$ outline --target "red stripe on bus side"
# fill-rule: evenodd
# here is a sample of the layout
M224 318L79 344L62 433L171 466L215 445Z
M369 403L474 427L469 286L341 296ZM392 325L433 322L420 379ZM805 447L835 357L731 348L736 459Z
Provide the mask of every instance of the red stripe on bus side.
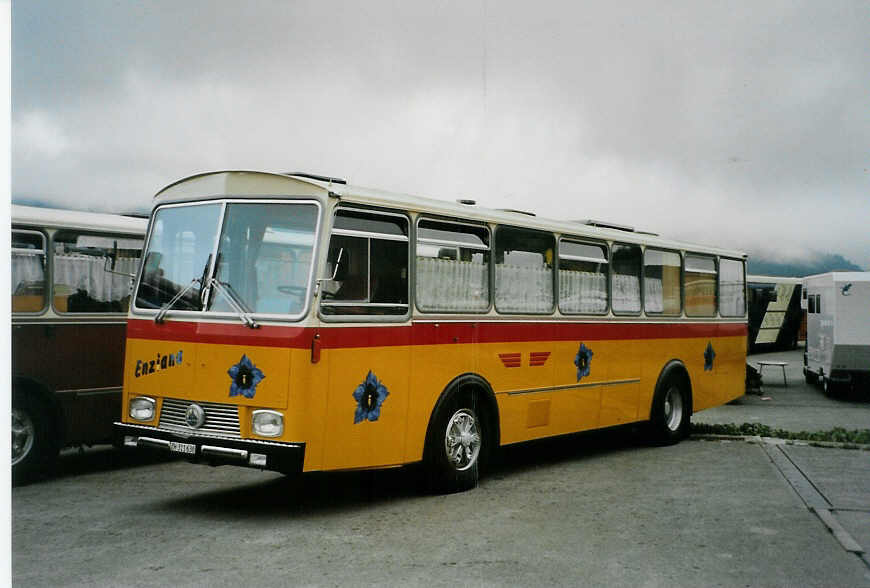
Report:
M426 323L396 326L322 326L318 328L268 325L253 330L240 324L181 322L172 321L156 325L153 320L131 319L128 323L128 337L132 338L272 347L309 348L315 331L320 334L322 349L470 343L513 343L539 341L631 340L744 336L748 333L746 323L685 323L663 324L637 323L626 324L604 323L558 323L508 322Z

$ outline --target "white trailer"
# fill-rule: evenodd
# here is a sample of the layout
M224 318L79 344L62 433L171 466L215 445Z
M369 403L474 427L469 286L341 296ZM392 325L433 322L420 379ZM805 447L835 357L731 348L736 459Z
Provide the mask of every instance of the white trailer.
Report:
M832 272L803 278L803 290L806 295L807 323L807 344L804 359L804 373L807 383L820 382L828 395L851 389L857 392L870 393L870 272Z

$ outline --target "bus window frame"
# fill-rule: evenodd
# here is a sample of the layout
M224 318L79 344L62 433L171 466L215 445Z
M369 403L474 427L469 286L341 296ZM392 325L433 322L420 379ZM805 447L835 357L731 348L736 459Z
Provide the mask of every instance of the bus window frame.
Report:
M28 226L30 228L20 228L16 226L11 226L10 238L14 232L39 236L42 240L43 270L45 284L44 285L43 303L42 308L38 311L11 311L11 316L36 317L46 314L52 306L51 301L53 290L53 283L52 259L53 255L49 255L49 250L48 246L50 239L49 232ZM33 250L25 249L18 249L11 247L10 241L10 265L11 263L11 255L17 251L33 253ZM10 282L10 290L12 285Z
M72 233L79 235L102 237L113 239L141 239L143 248L138 258L140 267L145 246L144 237L120 232L116 233L97 230L91 230L72 228L57 228L53 232L50 238L51 252L51 299L50 304L53 312L59 316L72 318L79 317L123 317L127 315L134 298L132 288L130 294L130 301L128 305L128 310L117 312L76 312L62 311L57 308L55 304L55 285L54 281L55 273L55 250L54 248L57 234ZM135 283L135 275L131 280Z
M414 305L411 300L414 295L412 277L415 277L416 266L411 264L414 260L410 250L415 237L414 230L415 225L408 211L402 210L378 208L339 203L332 211L328 234L324 244L324 257L321 263L324 267L333 235L348 236L368 239L368 247L370 252L371 238L406 243L407 303L377 303L353 301L326 304L332 308L351 307L355 308L364 307L376 308L381 307L397 308L404 305L406 310L405 314L324 314L321 309L324 305L322 288L318 291L317 317L325 323L398 323L410 321ZM405 220L408 233L404 238L396 235L344 229L334 229L336 216L341 211L348 211L365 214L396 217ZM371 279L371 256L369 252L368 261L368 278Z
M611 245L609 269L610 280L609 281L609 298L611 315L621 317L639 317L644 316L645 300L644 292L643 261L645 246L641 243L636 243L624 241L612 241ZM621 246L634 247L640 250L640 262L638 279L639 293L639 310L635 312L633 311L618 311L613 308L613 296L614 254L613 249L617 246Z
M430 315L438 315L442 314L459 315L471 314L476 315L487 315L494 309L494 248L494 233L491 226L486 223L478 223L462 219L448 219L432 215L419 214L415 220L413 240L414 249L413 262L413 280L411 285L414 301L414 309L420 313ZM432 244L454 245L466 248L489 252L489 260L487 266L488 296L488 304L485 310L444 311L424 310L419 306L417 298L417 278L416 247L420 240L418 236L418 230L420 221L428 221L487 230L488 245L484 248L461 243L451 243L446 241L424 240L423 243Z
M313 301L314 279L323 221L323 205L320 200L306 196L297 197L276 195L253 198L247 198L234 195L229 195L192 202L158 204L151 213L145 242L132 294L130 310L131 314L154 317L159 313L159 309L143 309L135 304L145 266L145 262L151 242L158 210L178 207L185 208L204 205L221 204L221 209L207 274L208 280L213 277L216 269L215 261L225 220L227 204L283 204L288 205L313 204L317 207L316 222L312 243L312 257L306 289L306 296L301 313L293 314L259 313L249 313L252 318L264 321L289 322L300 322L308 316ZM203 320L220 319L238 320L238 314L232 311L226 312L209 311L205 309L197 311L169 309L166 314L167 318L191 319L198 318ZM210 292L209 297L214 294Z
M556 284L557 308L559 313L568 316L607 316L611 311L611 258L610 243L606 241L598 241L563 234L558 236L557 240L556 263ZM605 272L606 290L606 305L604 311L599 313L577 312L566 311L562 309L561 303L559 270L560 272L562 256L561 250L563 241L567 241L576 244L603 247L606 257L607 271ZM573 260L594 262L599 260L572 258L574 257L564 257L568 260Z
M558 310L557 269L556 255L558 248L558 234L548 230L519 225L496 223L494 232L492 230L493 240L491 247L492 256L491 267L491 295L494 311L501 316L554 316ZM552 305L549 311L532 312L528 311L505 311L499 310L497 304L497 285L496 276L498 244L498 234L501 229L547 234L553 239L553 253L551 285L553 289L553 296Z
M642 286L643 290L643 311L645 315L657 318L662 317L673 318L685 316L684 280L685 262L684 252L679 250L665 248L653 246L643 246L642 266L643 282ZM680 259L679 284L680 307L678 313L670 313L647 311L646 307L645 290L645 286L646 276L645 272L646 264L646 250L656 251L666 253L676 253Z
M683 314L686 318L695 319L700 319L721 318L719 312L719 293L718 289L719 275L719 256L712 254L698 253L694 251L688 250L683 253L683 278L681 282L683 300L686 300L685 288L686 286L685 275L689 271L688 267L687 258L692 256L702 258L713 259L714 270L691 270L692 272L713 275L714 293L714 299L713 306L715 311L711 314L688 314L688 305L684 303Z

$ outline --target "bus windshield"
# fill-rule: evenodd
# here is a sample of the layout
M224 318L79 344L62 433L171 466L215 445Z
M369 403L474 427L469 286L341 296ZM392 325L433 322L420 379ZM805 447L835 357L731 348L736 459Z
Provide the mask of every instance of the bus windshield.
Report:
M161 308L172 302L170 310L233 312L237 304L250 313L299 315L303 313L311 271L318 207L310 203L241 203L232 202L168 207L157 210L145 258L144 268L135 303L140 308Z

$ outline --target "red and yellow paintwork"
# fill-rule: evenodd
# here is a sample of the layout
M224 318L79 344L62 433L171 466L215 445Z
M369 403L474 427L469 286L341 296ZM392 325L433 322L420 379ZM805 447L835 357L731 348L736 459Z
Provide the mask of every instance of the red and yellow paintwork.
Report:
M148 319L131 319L128 323L123 407L135 396L150 396L160 402L165 397L238 405L242 438L257 439L250 431L251 411L265 407L285 414L284 436L273 440L305 444L304 471L386 467L422 460L425 433L436 401L454 377L468 373L478 374L490 384L497 398L502 445L648 419L656 381L669 360L683 361L691 379L693 411L720 405L743 394L747 324L738 322L596 323L487 321L451 322L414 321L406 324L289 326L272 324L252 330L240 324L171 321L160 324ZM389 391L377 421L353 422L357 403L352 394L371 370ZM229 397L231 381L228 370L239 361L245 354L266 377L256 386L255 398ZM141 363L182 351L182 362L142 376ZM589 374L578 383L574 361L581 343L593 352ZM712 369L704 370L704 354L709 342L716 353ZM152 425L131 420L124 410L123 422ZM312 351L315 338L320 349Z

